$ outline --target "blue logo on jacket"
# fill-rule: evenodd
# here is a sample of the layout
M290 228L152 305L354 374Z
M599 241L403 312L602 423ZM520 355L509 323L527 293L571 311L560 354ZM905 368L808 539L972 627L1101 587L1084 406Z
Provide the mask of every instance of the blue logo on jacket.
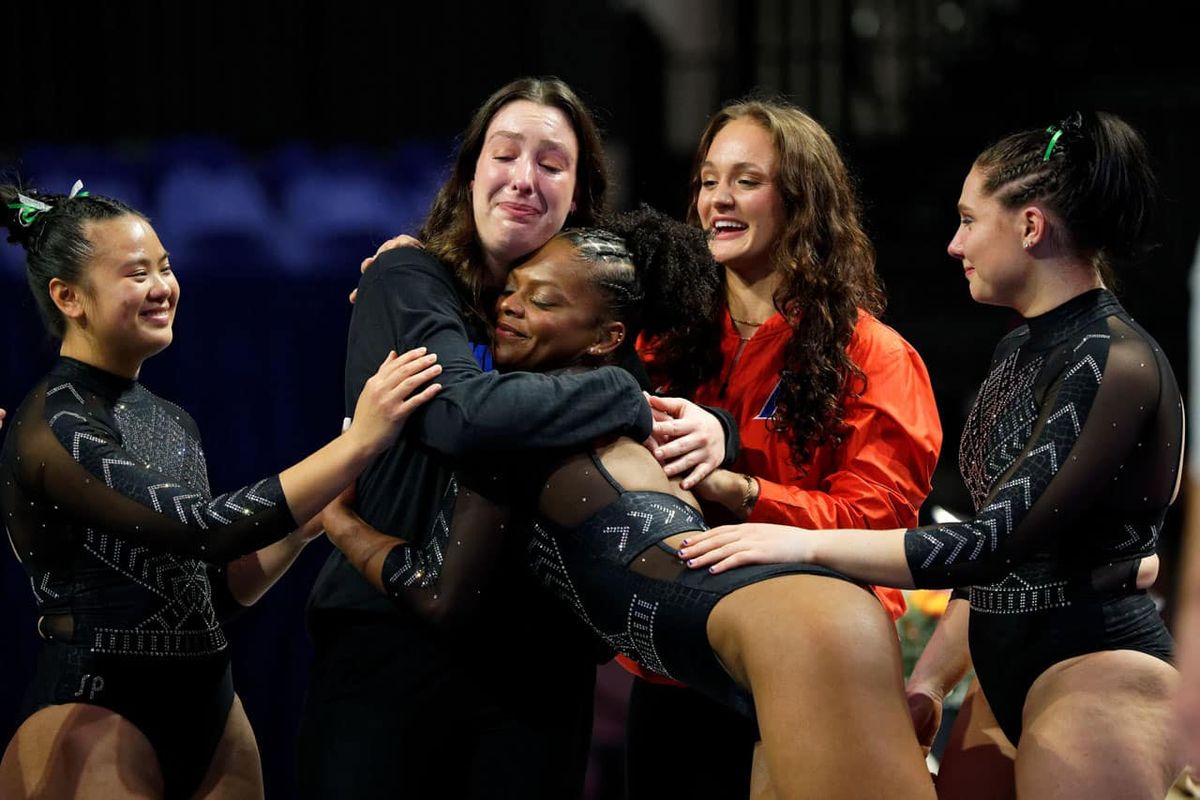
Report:
M782 380L780 380L770 394L764 404L762 408L754 418L766 420L773 417L776 409L778 396L782 386Z

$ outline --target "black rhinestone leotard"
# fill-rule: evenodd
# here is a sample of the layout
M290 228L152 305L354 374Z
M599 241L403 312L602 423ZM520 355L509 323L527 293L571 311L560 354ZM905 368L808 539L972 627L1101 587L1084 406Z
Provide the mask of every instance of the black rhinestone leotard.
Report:
M906 556L917 587L970 587L970 647L980 685L1004 731L1014 743L1020 738L1022 706L1030 686L1049 666L1068 658L1102 650L1131 649L1169 660L1172 643L1152 600L1134 585L1138 559L1154 553L1165 512L1176 491L1183 440L1183 409L1175 377L1160 347L1104 289L1086 292L1017 329L1002 340L962 435L959 464L977 509L973 520L910 530L906 536Z
M41 616L38 627L45 641L24 709L25 717L48 705L85 702L109 708L138 726L156 749L168 797L189 797L203 778L224 728L233 696L227 643L220 621L226 611L237 610L221 565L284 536L296 527L276 476L214 498L209 487L204 456L195 423L185 412L134 382L68 358L60 358L14 414L0 458L0 506L12 548L26 569Z

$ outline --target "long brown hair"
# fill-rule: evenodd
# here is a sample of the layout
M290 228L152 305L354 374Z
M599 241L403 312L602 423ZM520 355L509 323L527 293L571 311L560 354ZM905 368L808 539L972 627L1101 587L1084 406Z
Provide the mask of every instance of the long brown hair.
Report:
M608 176L601 138L592 115L577 95L566 83L555 77L528 77L513 81L493 93L477 110L463 134L456 152L451 174L438 191L428 216L419 234L427 250L453 270L473 309L483 315L480 307L485 267L472 212L471 185L488 126L499 111L510 102L524 100L559 109L569 121L578 141L579 158L577 163L575 209L567 218L568 225L592 225L605 210L607 194Z
M776 410L769 425L789 439L792 463L804 472L817 445L841 442L845 435L843 400L848 396L858 396L865 390L867 377L846 353L861 309L878 316L885 307L884 292L875 268L875 251L861 225L861 210L852 179L832 138L816 121L796 107L782 101L748 100L726 105L711 118L700 138L693 169L689 223L701 225L696 204L699 192L701 167L716 136L731 120L746 118L770 133L780 162L775 184L784 202L786 224L773 249L772 261L782 277L773 302L793 330L786 349Z

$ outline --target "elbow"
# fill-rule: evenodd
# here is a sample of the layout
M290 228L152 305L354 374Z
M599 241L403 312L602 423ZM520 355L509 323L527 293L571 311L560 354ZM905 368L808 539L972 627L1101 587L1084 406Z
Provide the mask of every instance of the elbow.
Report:
M237 547L237 541L229 540L218 537L207 537L201 539L196 545L191 556L214 566L224 566L254 551L256 548Z
M257 603L265 593L265 589L252 589L231 584L230 589L231 598L236 605L232 606L230 611L227 617L222 617L222 621L236 615Z
M449 458L462 458L470 454L473 437L465 427L437 439L436 448Z
M393 601L402 607L414 612L427 625L443 636L453 636L462 632L474 618L477 604L469 599L438 592L436 586L406 591L399 596L393 596Z
M479 447L481 437L478 428L452 406L441 409L430 409L421 428L420 439L428 446L450 458L460 458L468 455Z
M438 609L431 615L430 622L437 631L443 635L452 636L459 634L469 627L470 620L474 619L476 606L465 602L445 602L440 604Z

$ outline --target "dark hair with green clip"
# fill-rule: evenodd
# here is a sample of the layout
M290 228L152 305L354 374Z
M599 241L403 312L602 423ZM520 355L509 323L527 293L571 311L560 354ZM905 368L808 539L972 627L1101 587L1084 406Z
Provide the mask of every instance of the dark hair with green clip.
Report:
M8 231L7 241L25 248L27 280L48 330L56 337L63 338L67 322L50 297L49 286L51 279L58 278L69 283L82 283L86 263L93 253L92 244L86 235L85 227L88 222L111 219L127 215L144 216L119 201L82 192L73 196L41 193L36 190L12 185L0 185L0 201L6 210L5 225ZM19 194L33 199L36 204L49 206L49 210L42 210L20 200Z
M1009 209L1032 203L1041 204L1063 222L1071 246L1092 262L1107 285L1114 286L1113 260L1135 259L1149 250L1147 235L1157 196L1157 183L1143 139L1130 125L1114 115L1101 112L1075 113L1056 125L1015 133L987 148L974 162L985 176L984 191Z

